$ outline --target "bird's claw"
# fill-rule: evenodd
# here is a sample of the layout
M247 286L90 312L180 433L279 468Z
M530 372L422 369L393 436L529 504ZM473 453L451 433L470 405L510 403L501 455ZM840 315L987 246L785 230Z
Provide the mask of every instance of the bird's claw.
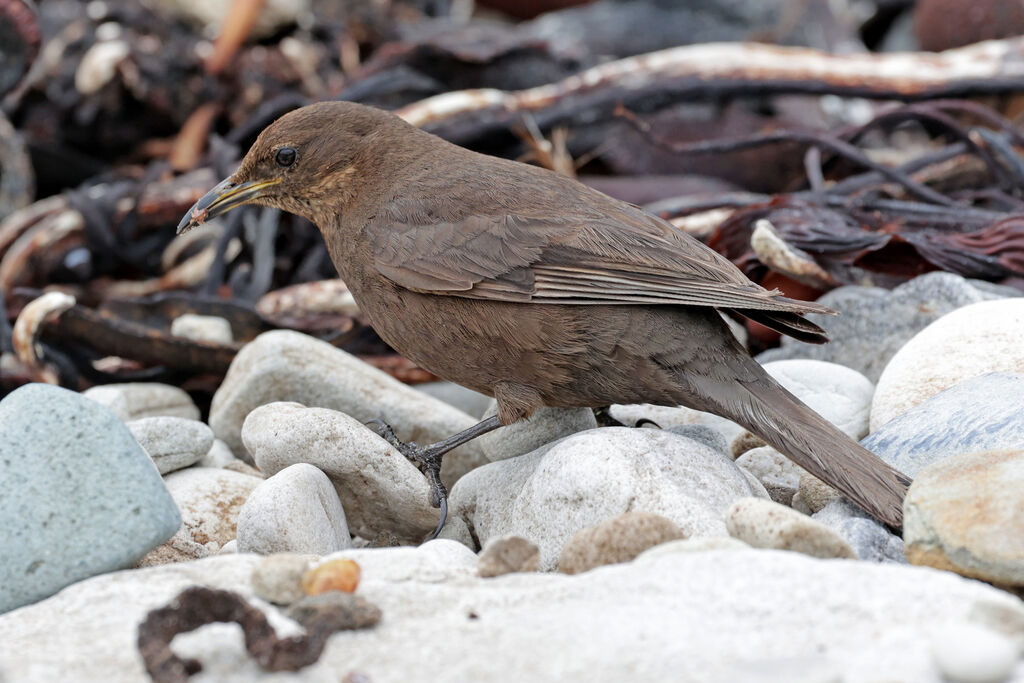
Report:
M412 442L407 443L402 441L396 436L392 427L382 420L374 419L365 423L417 467L427 480L430 487L430 503L432 507L439 507L441 512L439 524L427 540L437 538L446 523L448 508L447 498L448 492L440 477L442 459L444 451L440 451L431 446L421 447Z

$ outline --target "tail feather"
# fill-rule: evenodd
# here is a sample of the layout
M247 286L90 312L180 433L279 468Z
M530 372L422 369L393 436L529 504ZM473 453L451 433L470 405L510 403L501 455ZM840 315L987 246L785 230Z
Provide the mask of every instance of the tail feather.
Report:
M743 363L731 381L720 374L716 380L706 374L686 392L687 405L721 415L745 427L809 472L837 490L877 519L895 529L902 527L902 503L910 482L908 477L888 465L807 406L773 379L753 359L737 354L734 359Z
M740 383L752 398L743 408L745 426L806 470L834 488L880 521L894 528L902 528L902 505L910 480L906 475L891 467L808 407L772 379L768 382Z

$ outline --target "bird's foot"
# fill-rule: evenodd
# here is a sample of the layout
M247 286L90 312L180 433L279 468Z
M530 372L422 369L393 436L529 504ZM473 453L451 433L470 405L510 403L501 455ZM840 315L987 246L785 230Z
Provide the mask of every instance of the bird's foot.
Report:
M606 406L592 409L599 427L617 426L615 427L628 427L631 426L617 419L611 415L609 406ZM649 424L653 425L659 429L663 429L660 425L654 421L647 418L640 418L631 427L639 428Z
M430 502L431 506L440 508L441 514L439 524L428 538L429 541L437 537L445 525L448 512L448 493L440 475L443 455L451 448L442 443L421 447L412 442L407 443L398 439L390 425L379 419L373 419L364 424L373 429L384 439L417 467L426 478L430 487Z

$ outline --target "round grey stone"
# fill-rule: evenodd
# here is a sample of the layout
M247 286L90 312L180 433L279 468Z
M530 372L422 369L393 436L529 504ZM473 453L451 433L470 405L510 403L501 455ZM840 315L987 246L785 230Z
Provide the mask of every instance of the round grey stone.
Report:
M329 478L312 464L300 463L287 467L263 482L251 493L239 512L237 527L237 539L239 551L267 554L282 552L294 552L324 555L350 547L351 539L342 505Z
M133 420L127 423L128 428L139 443L153 460L161 475L193 465L209 452L214 442L213 432L207 425L199 421L176 417L161 416Z
M485 545L494 536L517 535L536 541L541 551L540 570L554 569L565 542L578 531L631 510L660 514L675 523L686 536L725 535L724 513L735 499L752 495L753 488L740 468L727 456L700 443L663 430L611 427L588 430L542 447L529 454L484 465L465 475L451 492L449 524L443 535L464 540L459 530L472 528L474 540Z
M198 420L200 416L200 411L187 393L178 387L159 383L143 383L112 384L93 387L84 392L83 396L104 405L125 421L157 416L170 416Z
M568 408L542 407L534 412L529 418L488 433L479 437L480 445L486 457L492 462L519 456L574 433L596 428L597 422L592 410L588 408ZM482 419L497 415L497 402L492 400Z
M0 404L0 482L4 482L0 503L0 556L0 613L46 598L65 586L94 575L132 566L145 554L172 536L182 523L177 508L154 465L121 420L107 408L76 393L50 385L30 384L11 393Z
M986 374L966 380L926 400L886 424L862 441L862 445L899 470L913 478L926 466L953 455L982 451L1024 447L1024 375L1000 372Z
M889 291L880 287L846 286L827 292L818 302L837 311L837 316L810 314L807 318L824 328L830 339L829 344L811 345L784 336L779 348L770 350L758 355L757 360L763 363L780 360L799 358L822 360L840 364L858 371L875 383L892 356L918 332L943 315L961 307L981 301L1020 296L1019 291L976 280L969 280L951 273L937 272L922 275Z

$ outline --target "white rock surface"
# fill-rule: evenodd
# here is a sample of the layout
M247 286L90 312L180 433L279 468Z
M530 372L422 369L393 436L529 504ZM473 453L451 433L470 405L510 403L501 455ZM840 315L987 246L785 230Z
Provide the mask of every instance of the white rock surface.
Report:
M81 57L75 72L75 88L83 95L90 95L97 92L117 75L119 64L125 60L131 53L131 46L124 40L100 40L91 45Z
M224 442L219 439L215 439L208 452L201 458L197 464L202 467L224 467L232 463L241 462L235 457L230 448Z
M727 454L732 455L731 447L726 438L722 432L708 425L694 424L687 424L670 427L665 430L702 443L717 451ZM652 425L645 425L645 428L656 428Z
M166 475L164 480L181 513L183 526L168 543L181 545L180 541L191 541L203 547L210 553L216 552L229 541L235 538L238 515L247 498L263 480L258 478L223 469L193 467Z
M269 476L297 463L305 462L320 468L332 482L342 503L350 532L370 540L382 533L392 535L405 542L419 542L436 527L440 512L429 505L430 490L425 478L414 465L386 442L359 422L343 413L323 408L308 408L295 403L274 403L255 409L245 422L242 437L261 470Z
M820 558L856 558L856 554L846 541L830 528L809 517L777 503L757 498L745 498L735 502L727 512L726 523L730 535L754 547L794 551Z
M1021 654L1020 649L1010 638L989 628L965 622L947 624L936 628L932 635L932 648L935 661L943 675L952 683L1002 683L1010 678Z
M588 408L565 408L541 407L530 418L495 430L479 437L480 445L487 459L492 462L522 455L569 435L598 427L597 422L592 410ZM497 402L492 400L481 419L485 419L497 414Z
M658 682L685 679L698 682L769 681L917 682L941 683L931 633L936 624L969 623L1019 640L1024 626L1024 602L1002 591L946 572L903 566L817 560L795 553L747 550L668 553L571 577L558 574L515 574L489 579L475 578L473 555L464 549L465 570L432 573L405 561L433 551L422 547L343 552L358 559L364 570L357 594L380 607L385 618L372 630L334 634L318 662L296 673L263 673L245 651L237 625L210 625L176 638L173 647L180 656L199 658L205 669L197 679L230 683L279 680L310 682L338 681L354 671L377 683L423 679L427 661L431 680L490 683L586 680L593 683ZM134 683L146 680L136 646L137 628L147 611L165 605L183 589L197 583L236 591L252 599L251 574L262 557L234 555L95 577L72 586L43 602L0 616L0 671L6 681L75 681L79 683ZM296 626L268 604L256 601L281 636L299 632ZM1013 675L1024 675L1019 659Z
M111 410L123 420L128 421L148 417L167 416L198 420L201 413L188 394L178 387L157 383L141 383L111 384L93 387L83 392L84 396L105 406Z
M381 548L355 548L335 553L313 563L314 568L337 559L347 559L355 561L361 567L361 582L370 581L437 583L462 580L476 576L478 561L477 555L463 544L446 539L435 539L417 546L404 546Z
M469 473L452 489L450 518L462 520L443 532L445 537L466 540L461 531L471 529L477 542L485 545L491 537L515 534L535 541L541 549L541 570L552 570L565 543L576 532L631 510L657 513L676 523L685 537L725 535L724 513L735 499L752 495L751 486L739 468L725 455L699 443L665 431L649 429L604 428L582 432L518 458L491 463Z
M730 537L721 537L715 536L675 540L660 544L646 550L637 557L635 561L646 561L664 554L719 551L750 550L752 546L740 540Z
M300 463L287 467L263 482L252 492L242 507L237 521L237 539L239 552L251 552L265 555L285 552L323 555L350 547L351 539L341 502L329 478L313 465Z
M214 439L212 431L205 423L184 418L162 416L137 419L128 422L127 427L142 447L153 460L162 475L196 464L211 449Z
M785 388L795 395L810 407L855 440L863 438L868 432L868 425L874 388L872 382L859 372L838 364L815 360L782 360L764 364L764 369Z
M964 380L993 371L1024 373L1024 296L977 303L957 309L928 325L903 346L889 362L879 379L871 410L870 427L872 432L932 396Z
M327 343L293 331L277 330L262 334L244 347L235 357L223 382L213 398L209 422L216 436L224 441L238 458L248 457L241 436L243 421L252 410L268 403L294 401L310 407L320 407L340 411L363 423L373 419L382 419L392 427L400 440L426 445L444 439L475 424L478 420L449 405L416 390ZM478 443L473 441L445 455L442 475L449 486L465 472L486 461Z
M632 404L628 405L612 405L609 409L610 416L628 426L633 426L640 420L645 419L650 420L665 430L686 425L703 425L713 428L722 434L731 450L734 441L747 432L744 428L731 421L711 413L691 409L684 406L661 406L650 404Z
M170 331L171 335L188 339L219 344L229 344L233 342L233 334L229 321L219 316L207 316L191 314L184 314L174 319L171 324Z

